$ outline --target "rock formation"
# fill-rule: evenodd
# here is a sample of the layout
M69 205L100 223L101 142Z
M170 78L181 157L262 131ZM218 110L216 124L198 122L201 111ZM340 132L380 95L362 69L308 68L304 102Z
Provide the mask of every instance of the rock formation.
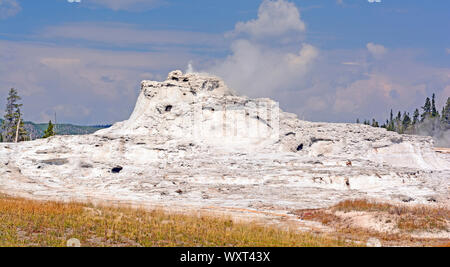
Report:
M283 211L294 209L325 207L347 198L369 197L387 200L421 203L437 202L449 205L450 159L434 151L432 138L402 135L379 128L356 124L318 123L301 121L295 115L281 111L277 103L269 99L251 99L236 95L220 78L201 74L185 74L174 70L164 82L143 81L135 109L129 120L117 123L110 128L86 136L56 136L48 139L16 144L0 144L0 191L40 199L74 200L85 201L101 200L154 205L204 207L210 206Z

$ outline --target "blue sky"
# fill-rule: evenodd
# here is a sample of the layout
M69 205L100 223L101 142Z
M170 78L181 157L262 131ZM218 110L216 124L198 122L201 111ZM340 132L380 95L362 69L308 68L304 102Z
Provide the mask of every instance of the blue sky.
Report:
M367 0L268 0L222 1L200 0L83 0L79 3L71 3L67 0L0 0L0 107L4 105L4 99L9 87L16 87L23 96L25 119L40 122L47 121L56 112L62 121L81 124L109 123L127 119L132 110L139 91L139 82L144 79L162 80L172 68L185 70L190 62L196 70L221 75L228 84L239 92L254 97L270 97L276 99L284 110L298 114L300 118L315 121L354 121L357 117L383 119L387 117L390 108L411 111L422 104L424 98L436 92L440 107L450 94L450 1L388 0L372 3Z

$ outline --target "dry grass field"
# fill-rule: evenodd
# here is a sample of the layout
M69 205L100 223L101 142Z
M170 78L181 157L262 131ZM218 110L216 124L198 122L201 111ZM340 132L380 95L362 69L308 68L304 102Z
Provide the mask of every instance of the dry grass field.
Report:
M130 208L95 207L91 205L76 203L42 202L10 197L2 195L0 199L0 246L42 246L61 247L66 246L69 239L75 238L79 240L82 246L133 246L164 247L205 246L234 247L238 246L279 247L301 247L318 246L322 247L351 246L355 244L341 241L337 238L283 230L260 226L250 223L236 223L227 218L222 218L191 215L170 214L159 210L149 211Z
M327 209L307 210L300 210L293 212L301 220L319 222L333 231L319 232L302 232L266 226L250 222L237 222L225 217L188 214L171 213L160 210L150 210L122 207L95 206L88 204L37 201L0 195L0 247L17 246L23 247L38 246L65 247L69 239L76 238L84 246L178 247L245 247L249 246L266 247L324 247L363 246L371 237L380 240L383 246L450 246L449 232L450 210L442 207L416 206L401 206L364 200L347 200Z

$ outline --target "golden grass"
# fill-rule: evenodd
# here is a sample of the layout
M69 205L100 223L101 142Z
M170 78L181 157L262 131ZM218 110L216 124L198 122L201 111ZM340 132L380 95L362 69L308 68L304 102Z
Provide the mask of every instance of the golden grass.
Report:
M397 225L398 229L411 232L416 231L447 230L448 226L448 221L450 221L450 210L442 207L433 207L420 205L416 206L401 206L384 203L379 203L366 200L347 200L336 205L331 209L346 212L354 211L377 212L383 212L393 216L397 219Z
M441 207L420 206L398 206L385 203L380 203L362 199L357 200L346 200L328 209L304 210L299 210L294 212L300 219L321 222L322 224L335 228L335 236L352 240L366 240L371 237L378 238L388 245L427 246L448 246L448 239L428 239L412 238L410 234L413 232L422 232L449 231L448 227L450 219L450 213L449 209ZM336 214L338 212L352 212L357 211L371 213L375 216L380 215L384 215L389 218L389 223L394 223L399 232L380 232L370 229L356 226Z
M437 247L443 247L450 248L450 242L445 242L447 243L443 243L441 244L435 246Z
M384 203L373 202L368 200L362 199L358 199L356 200L349 200L343 201L339 203L332 207L332 209L346 212L357 211L364 211L368 212L381 211L389 211L389 209L393 207L392 205Z
M333 238L320 235L316 235L260 226L250 223L235 223L229 219L203 216L172 214L157 210L149 211L130 208L97 207L78 203L43 202L0 196L0 246L53 246L57 247L66 246L67 239L76 238L81 241L82 246L147 246L151 247L206 246L234 247L239 246L278 247L333 246L345 246L354 245Z

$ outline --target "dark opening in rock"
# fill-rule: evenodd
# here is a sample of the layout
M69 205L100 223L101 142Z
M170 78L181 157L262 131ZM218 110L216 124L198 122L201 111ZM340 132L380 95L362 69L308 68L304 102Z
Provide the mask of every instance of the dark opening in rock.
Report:
M297 147L297 151L299 151L303 150L304 146L305 145L301 144Z
M402 197L401 200L406 203L414 201L414 199L410 197Z
M80 166L82 168L93 168L93 165L88 163L81 163Z
M255 118L266 125L267 127L272 128L272 127L267 121L263 119L262 119L258 114Z
M120 173L123 169L124 168L120 166L116 166L118 167L115 167L111 170L113 174L114 173Z
M332 142L334 141L330 139L318 138L312 137L311 139L311 143L313 144L319 142Z
M165 111L168 112L170 112L172 110L173 106L171 105L169 105L165 107Z

